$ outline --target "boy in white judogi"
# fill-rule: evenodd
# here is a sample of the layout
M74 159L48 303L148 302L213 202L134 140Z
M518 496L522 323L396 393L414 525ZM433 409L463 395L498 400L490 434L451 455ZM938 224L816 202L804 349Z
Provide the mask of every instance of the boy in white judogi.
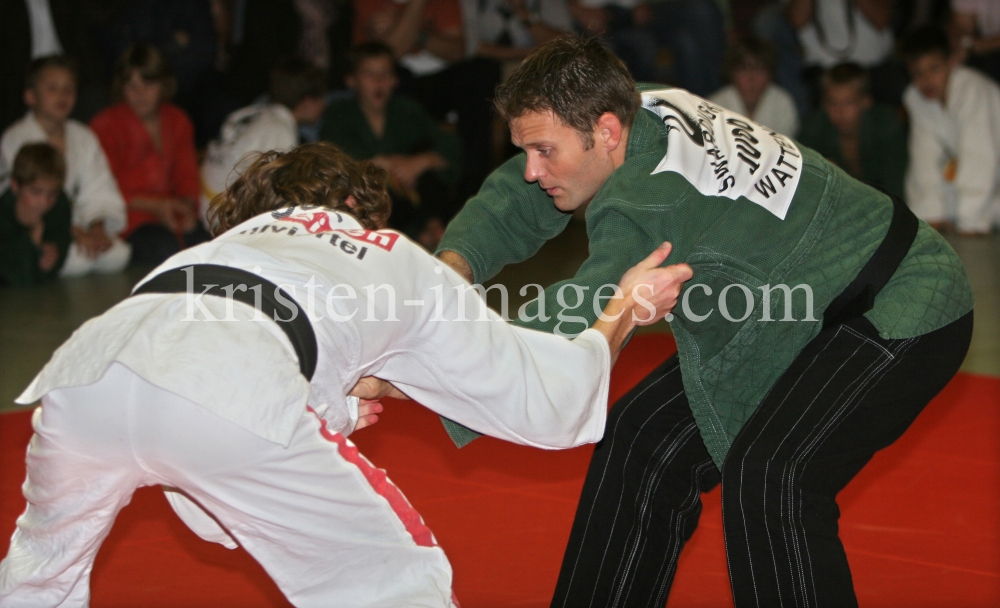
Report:
M910 162L906 178L906 200L917 216L940 229L953 226L962 234L987 234L1000 222L1000 86L983 74L960 64L961 56L951 52L946 34L938 28L924 28L913 33L904 42L904 51L913 79L903 98L911 120Z

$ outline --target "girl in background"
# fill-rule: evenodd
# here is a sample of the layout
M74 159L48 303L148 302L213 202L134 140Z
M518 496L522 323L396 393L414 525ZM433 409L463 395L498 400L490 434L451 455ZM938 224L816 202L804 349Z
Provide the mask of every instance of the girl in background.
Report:
M97 115L90 124L101 142L128 208L128 225L124 234L133 247L133 262L143 265L157 265L181 249L208 240L208 234L198 221L197 202L199 191L199 177L194 144L192 123L184 111L169 102L176 89L176 82L163 55L152 44L140 43L128 48L116 64L111 97L118 102Z

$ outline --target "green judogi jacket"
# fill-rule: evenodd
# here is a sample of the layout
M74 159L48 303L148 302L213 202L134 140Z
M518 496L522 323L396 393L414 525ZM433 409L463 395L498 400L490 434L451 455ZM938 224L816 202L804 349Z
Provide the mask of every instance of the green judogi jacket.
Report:
M411 155L428 151L438 152L448 163L448 167L438 172L443 182L450 185L456 183L461 175L461 146L456 134L445 131L418 103L404 96L394 95L388 102L386 108L386 122L382 137L377 137L371 129L356 99L352 98L332 102L324 112L320 140L332 142L350 156L358 160L367 160L380 155Z
M908 153L906 129L893 109L881 104L875 104L862 114L859 132L859 161L861 173L853 176L868 184L883 188L900 197L905 197L904 184ZM803 122L798 141L818 152L841 168L846 168L837 130L825 111L820 110L807 117Z
M5 284L15 286L35 284L56 278L65 261L72 240L71 229L71 205L65 194L60 192L55 204L44 216L43 242L53 242L59 250L57 262L49 272L43 272L39 267L39 260L43 251L31 241L30 230L18 222L16 216L16 195L9 189L0 198L0 285Z
M677 342L684 387L700 432L715 463L720 467L737 433L774 383L822 327L823 312L831 301L854 279L887 233L893 205L887 196L855 180L810 149L800 147L799 182L783 219L742 195L736 199L705 195L677 171L655 171L668 152L668 125L650 110L640 110L630 130L625 160L596 193L586 213L590 255L574 278L551 285L545 292L545 319L519 321L522 325L546 331L581 332L596 320L592 298L598 286L617 284L623 274L665 240L674 245L666 264L689 263L695 274L685 285L670 323ZM545 241L559 234L570 220L536 184L524 182L525 154L519 154L494 172L449 226L438 251L456 251L470 263L476 283L488 280L505 265L531 258ZM973 305L971 286L957 255L937 232L922 222L908 254L866 315L885 339L911 338L938 329L968 313ZM791 288L804 284L812 287L812 317L802 288L792 292L790 321L786 321L784 292L774 291L765 312L762 287L784 284ZM567 283L587 288L580 307L563 310L555 295ZM456 444L463 445L478 435L445 420L445 425ZM559 313L583 318L574 325L560 320ZM529 317L539 314L534 303L528 310ZM754 295L748 311L747 291Z

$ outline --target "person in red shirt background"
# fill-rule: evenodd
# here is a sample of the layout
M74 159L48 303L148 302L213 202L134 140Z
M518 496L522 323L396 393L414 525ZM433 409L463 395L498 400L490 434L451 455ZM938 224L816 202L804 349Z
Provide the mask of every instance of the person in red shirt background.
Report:
M160 51L150 44L141 43L129 46L116 65L111 96L118 102L98 114L91 122L91 127L100 140L128 208L128 227L123 235L133 246L133 262L142 265L156 265L183 248L208 240L208 234L198 221L197 203L200 187L192 124L185 112L169 102L176 87L170 68Z

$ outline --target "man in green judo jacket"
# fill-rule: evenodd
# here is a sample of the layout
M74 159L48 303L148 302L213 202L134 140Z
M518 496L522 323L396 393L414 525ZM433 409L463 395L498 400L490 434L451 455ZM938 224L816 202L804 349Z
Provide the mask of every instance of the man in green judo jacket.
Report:
M475 282L487 281L506 264L525 260L566 227L572 211L585 204L590 255L575 277L549 287L520 320L521 324L570 336L585 330L622 274L665 240L674 245L666 264L688 264L695 274L681 287L671 323L679 351L612 407L605 436L592 457L552 606L664 606L679 554L698 523L701 495L721 482L725 535L733 594L737 606L856 606L849 566L837 532L837 494L879 450L894 442L961 366L972 332L972 294L963 266L944 239L888 196L851 178L810 149L683 90L636 85L621 62L597 41L565 37L538 48L497 91L496 109L509 123L513 142L524 151L496 170L448 227L438 255ZM451 437L461 445L477 434L446 421Z

